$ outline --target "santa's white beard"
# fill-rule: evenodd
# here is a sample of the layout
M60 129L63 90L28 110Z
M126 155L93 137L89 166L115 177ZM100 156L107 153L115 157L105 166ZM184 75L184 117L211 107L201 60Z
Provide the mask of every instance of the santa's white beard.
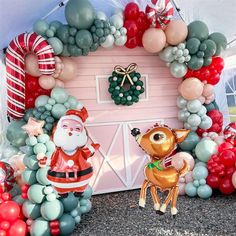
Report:
M79 147L84 147L87 142L87 136L85 128L81 133L71 131L72 135L70 136L68 135L69 131L65 129L61 128L57 128L54 134L53 139L54 142L57 147L61 147L63 150L71 152L72 151L73 151Z

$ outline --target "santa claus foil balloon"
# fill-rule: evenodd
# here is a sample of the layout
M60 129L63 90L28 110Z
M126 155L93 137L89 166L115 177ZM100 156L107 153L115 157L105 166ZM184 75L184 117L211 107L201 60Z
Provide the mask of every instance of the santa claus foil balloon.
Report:
M66 197L69 192L73 192L75 196L80 196L84 191L88 185L93 173L93 169L91 165L87 160L94 155L95 151L99 149L100 145L93 143L87 147L88 138L87 131L84 124L88 116L87 110L84 107L80 110L68 110L65 116L61 117L57 124L55 131L53 135L53 140L57 148L53 154L51 159L50 168L48 172L48 178L54 188L58 193L62 197Z

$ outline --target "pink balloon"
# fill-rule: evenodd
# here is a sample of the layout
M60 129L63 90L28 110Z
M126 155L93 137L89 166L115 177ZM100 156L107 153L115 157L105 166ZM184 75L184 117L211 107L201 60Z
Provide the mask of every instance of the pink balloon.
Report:
M215 138L214 141L219 145L223 143L224 141L224 137L223 136L219 136Z
M181 20L172 20L167 26L165 30L166 40L170 45L176 45L182 42L187 38L188 30L187 25Z
M186 183L193 182L194 179L193 178L192 171L188 172L185 176Z
M200 104L204 104L206 100L205 97L201 96L197 99L202 103Z
M185 185L187 184L183 183L179 183L179 195L183 196L184 194L185 196Z
M148 28L144 33L142 39L143 46L145 50L151 53L157 53L159 52L165 47L166 43L166 37L164 32L162 29L152 28Z
M63 81L67 81L71 80L75 78L76 68L76 63L70 58L66 57L62 57L61 59L64 66L61 73L60 72L59 79Z
M236 187L236 171L235 171L232 176L232 183L235 189Z
M210 84L205 84L203 88L203 93L201 94L205 97L208 97L212 95L213 93L214 95L214 86Z
M55 87L55 80L52 76L42 75L39 77L39 84L41 88L46 89L51 89Z
M55 82L55 87L59 87L64 88L65 85L64 82L58 79L56 79Z
M36 54L32 53L25 55L25 71L32 76L37 77L39 77L41 74L40 70L39 72L38 60Z
M172 166L173 166L178 170L180 170L183 166L183 160L185 160L190 166L190 170L192 170L194 166L194 162L195 164L193 157L189 153L185 152L179 152L175 154L172 158L172 163L171 161Z
M192 77L191 78L185 79L182 83L180 89L181 90L180 92L183 97L188 100L198 99L202 94L203 90L203 84L199 79Z

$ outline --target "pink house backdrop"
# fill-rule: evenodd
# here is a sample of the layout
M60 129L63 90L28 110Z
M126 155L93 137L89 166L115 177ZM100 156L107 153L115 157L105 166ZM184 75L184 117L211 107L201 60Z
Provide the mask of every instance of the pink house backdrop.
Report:
M113 48L112 50L100 50L86 57L80 57L74 58L78 66L77 69L76 78L67 83L66 87L71 95L75 96L88 109L89 115L87 122L87 128L89 132L90 139L101 144L100 151L91 159L94 169L94 175L91 181L95 194L109 192L139 188L143 180L143 167L148 160L148 156L140 149L131 135L130 130L134 127L140 128L143 132L157 122L163 122L173 127L181 127L181 123L178 122L177 117L176 97L178 96L177 86L182 81L172 77L166 65L155 55L149 54L142 49ZM145 88L145 92L141 97L139 102L131 106L118 106L114 104L110 97L108 90L109 85L108 78L112 73L114 66L119 65L126 67L131 63L137 63L138 67L137 71L141 73Z

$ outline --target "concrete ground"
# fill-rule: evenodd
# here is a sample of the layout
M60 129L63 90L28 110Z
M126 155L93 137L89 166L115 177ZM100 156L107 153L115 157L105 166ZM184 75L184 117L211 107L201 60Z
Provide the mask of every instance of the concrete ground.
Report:
M140 236L159 235L164 236L171 235L178 236L182 235L195 236L218 236L223 235L227 236L236 235L236 194L229 196L216 195L208 200L204 200L197 198L191 198L183 196L179 197L178 202L178 215L174 219L170 214L169 209L165 215L158 215L154 210L150 195L149 191L145 210L140 210L137 204L139 196L139 190L135 190L131 191L103 195L93 196L92 199L93 207L92 211L82 218L82 222L78 226L73 235L90 236L110 236L125 236L129 235Z

